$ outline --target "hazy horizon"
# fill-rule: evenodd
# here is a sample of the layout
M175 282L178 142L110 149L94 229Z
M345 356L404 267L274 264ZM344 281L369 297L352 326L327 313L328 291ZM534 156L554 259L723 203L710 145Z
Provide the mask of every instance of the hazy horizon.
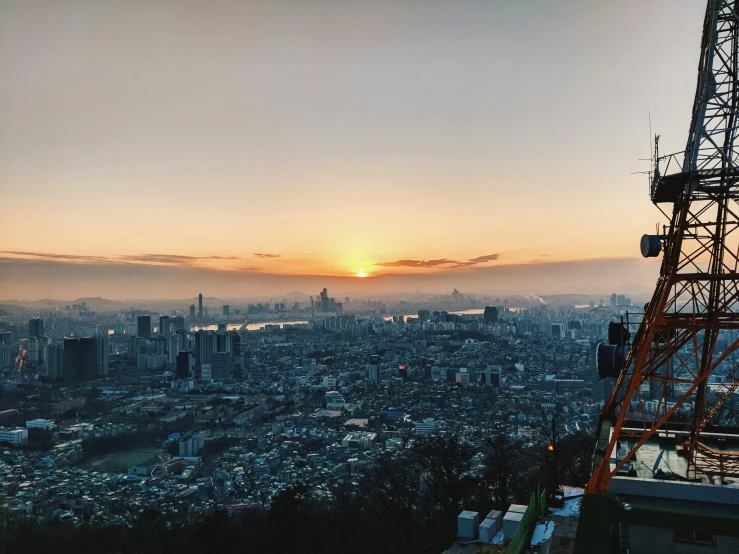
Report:
M221 298L252 298L285 295L294 290L313 296L326 286L334 296L357 295L366 296L418 292L425 294L449 294L455 287L463 292L494 295L517 294L582 294L605 295L613 292L642 294L652 290L658 276L659 264L653 260L631 259L552 262L467 269L463 271L389 275L364 278L306 275L276 275L168 265L84 263L77 262L0 259L0 271L7 280L0 294L0 300L28 300L98 297L114 300L179 299L194 297L199 293Z

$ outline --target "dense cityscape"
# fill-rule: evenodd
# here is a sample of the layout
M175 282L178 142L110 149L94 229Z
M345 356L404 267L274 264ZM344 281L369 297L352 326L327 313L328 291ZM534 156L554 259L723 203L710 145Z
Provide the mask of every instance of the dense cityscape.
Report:
M517 498L526 503L545 462L545 445L553 441L586 440L570 484L583 485L588 475L593 424L613 384L598 379L594 366L595 346L604 339L609 323L639 311L624 294L568 306L574 298L480 297L459 293L408 300L335 300L326 289L305 301L218 304L201 294L192 304L165 310L123 309L121 304L93 298L41 309L6 305L0 334L3 371L0 422L2 488L0 494L10 527L20 521L132 526L150 509L192 524L220 510L235 514L269 511L279 496L303 486L312 499L331 500L338 485L354 485L377 470L377 460L393 460L430 440L460 440L471 453L458 477L485 478L490 436L504 436L506 443L531 452L507 492L499 492L498 506ZM479 498L461 495L441 528L449 537L457 510L478 508ZM550 430L556 417L556 438Z

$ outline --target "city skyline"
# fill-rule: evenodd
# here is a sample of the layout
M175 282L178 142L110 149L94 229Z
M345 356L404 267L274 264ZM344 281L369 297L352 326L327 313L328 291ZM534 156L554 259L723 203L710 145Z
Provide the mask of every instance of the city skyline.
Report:
M646 176L631 173L647 169L650 109L654 131L662 134L664 152L681 150L687 133L698 49L701 5L687 2L596 4L576 2L555 6L467 4L462 8L417 2L381 6L368 2L267 3L221 0L217 9L201 10L196 3L168 1L134 10L126 2L4 3L0 11L0 190L5 204L30 208L9 211L0 224L0 265L4 299L73 296L82 283L92 284L96 295L120 298L141 295L141 285L131 286L132 269L155 277L144 297L161 297L156 280L179 278L192 287L211 289L223 282L237 294L237 281L273 292L314 288L317 277L335 278L341 291L441 291L465 282L475 290L521 291L520 275L536 292L575 291L584 286L607 288L632 283L648 288L656 280L659 264L639 265L638 238L662 218L646 199ZM564 282L552 284L537 267L573 267ZM592 284L621 263L640 267L634 274ZM366 284L344 281L363 274Z

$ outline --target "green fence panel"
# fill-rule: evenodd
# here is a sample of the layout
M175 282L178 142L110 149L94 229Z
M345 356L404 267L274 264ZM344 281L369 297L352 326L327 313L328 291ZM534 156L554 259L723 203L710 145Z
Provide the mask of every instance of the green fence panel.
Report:
M547 506L547 500L546 487L541 489L537 485L537 490L531 495L530 502L518 528L508 548L508 554L521 554L528 546L528 540L538 519L546 514Z

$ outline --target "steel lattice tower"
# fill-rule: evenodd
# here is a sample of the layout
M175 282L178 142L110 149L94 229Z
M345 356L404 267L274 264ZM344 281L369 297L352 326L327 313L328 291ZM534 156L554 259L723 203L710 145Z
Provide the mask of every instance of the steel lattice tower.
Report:
M663 235L643 238L643 253L652 257L664 252L659 279L621 371L617 373L616 387L604 406L600 424L607 420L610 433L601 431L596 452L596 467L587 487L587 493L606 495L610 480L656 432L666 429L668 421L684 421L679 443L689 457L689 473L718 477L739 476L739 453L710 448L701 442L701 431L739 384L735 372L739 357L739 317L739 156L735 148L739 122L739 85L736 74L739 63L739 0L708 0L704 23L697 85L686 151L656 158L650 193L654 204L672 203L670 222ZM616 451L618 441L627 441L630 446L625 455ZM721 383L708 385L708 378L720 374Z

